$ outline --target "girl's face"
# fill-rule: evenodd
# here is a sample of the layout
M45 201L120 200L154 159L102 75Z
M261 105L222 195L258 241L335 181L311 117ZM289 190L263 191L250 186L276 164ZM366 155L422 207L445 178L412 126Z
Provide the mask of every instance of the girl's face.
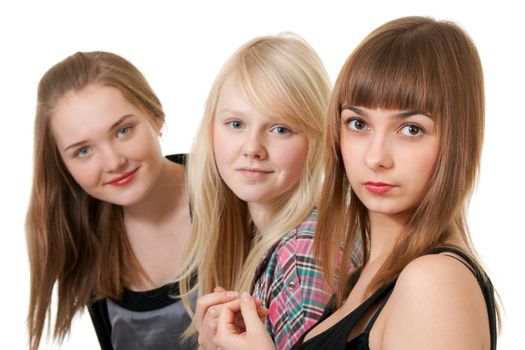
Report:
M436 129L435 121L429 116L415 111L406 111L371 109L355 106L344 106L341 113L341 125L340 129L341 151L347 176L353 190L370 212L392 216L402 214L414 208L422 198L428 186L440 148L439 139Z
M161 171L163 159L156 130L148 120L146 114L129 102L117 88L93 84L79 91L69 93L60 99L51 120L52 131L63 160L69 172L82 189L92 196L103 201L124 206L136 204L146 197L156 183Z
M302 173L308 150L308 142L305 136L276 116L269 116L259 113L244 97L235 77L230 77L225 82L220 91L213 123L213 146L217 167L221 177L229 188L242 200L247 202L249 206L254 205L271 205L273 201L296 185Z

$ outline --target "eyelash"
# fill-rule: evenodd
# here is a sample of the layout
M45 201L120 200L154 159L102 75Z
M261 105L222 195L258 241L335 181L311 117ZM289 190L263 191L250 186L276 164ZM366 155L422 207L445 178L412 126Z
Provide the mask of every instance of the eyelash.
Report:
M275 133L279 135L287 135L293 133L293 132L289 127L281 125L273 127L270 131L273 133ZM276 131L283 128L284 132L278 132Z
M399 132L404 136L413 139L423 136L424 133L425 135L425 129L422 127L414 123L406 123L400 127ZM364 131L367 127L368 126L367 122L360 118L354 117L350 117L344 122L347 126L348 128L351 132L360 133ZM408 127L411 128L415 128L418 130L418 134L414 135L410 135L402 133L403 128L404 129ZM364 124L364 127L361 129L355 129L352 125L353 122L360 122Z
M363 120L359 118L354 117L350 117L344 122L348 129L353 132L360 133L364 130L368 124ZM352 123L354 122L359 122L364 123L364 125L363 129L355 129L352 127Z
M410 123L403 125L400 130L404 137L405 136L413 139L416 138L423 136L423 135L425 132L425 130L420 126L416 124ZM418 131L419 132L415 135L411 135L403 134L402 131L404 129L408 127L409 128L416 128Z
M88 146L83 146L74 152L74 157L76 158L83 159L89 156L90 154L91 148ZM116 133L117 138L120 138L128 136L133 130L133 126L125 126L119 128ZM89 151L89 153L83 156L79 154L84 150ZM125 130L124 134L122 132Z
M82 159L88 157L90 153L86 154L88 155L81 156L80 153L84 150L90 150L90 147L86 146L80 148L74 152L74 157Z
M244 123L242 121L238 120L230 120L232 121L228 121L224 124L233 129L239 129L243 127L244 127ZM238 127L234 126L234 123L238 123Z
M279 126L272 127L269 132L275 133L279 135L287 135L293 133L293 131L290 127L282 125L277 125ZM243 121L239 120L233 120L225 122L225 125L233 129L240 129L244 127L245 125ZM280 130L285 132L278 132L279 128Z
M117 137L124 137L128 135L133 131L133 127L131 126L123 126L125 127L120 127L117 131ZM123 130L127 130L128 131L121 136L119 136L119 135Z

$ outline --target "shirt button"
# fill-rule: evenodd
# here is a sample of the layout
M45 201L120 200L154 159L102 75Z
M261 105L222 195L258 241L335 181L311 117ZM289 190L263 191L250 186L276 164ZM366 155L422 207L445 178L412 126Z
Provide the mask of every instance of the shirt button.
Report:
M290 283L289 281L288 288L288 289L293 290L295 287L295 282L291 281Z

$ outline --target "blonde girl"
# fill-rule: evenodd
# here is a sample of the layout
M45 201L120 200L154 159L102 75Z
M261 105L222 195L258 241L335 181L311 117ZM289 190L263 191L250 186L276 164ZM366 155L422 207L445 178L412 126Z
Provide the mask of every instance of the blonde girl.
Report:
M323 278L312 256L313 243L317 214L316 208L323 173L321 149L323 123L330 87L324 66L312 48L296 35L285 35L257 37L239 48L223 66L211 88L202 122L195 139L189 162L189 175L193 221L192 235L186 259L186 280L181 283L184 292L192 271L198 270L198 288L199 297L194 322L199 334L199 344L208 349L213 348L216 318L222 306L236 297L238 291L248 291L262 301L262 306L268 309L267 327L278 349L289 349L301 335L322 315L328 296L323 290Z

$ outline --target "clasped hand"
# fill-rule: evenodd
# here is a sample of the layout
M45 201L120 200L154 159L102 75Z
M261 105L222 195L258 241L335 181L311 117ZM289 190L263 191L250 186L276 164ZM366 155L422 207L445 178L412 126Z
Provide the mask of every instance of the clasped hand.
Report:
M253 299L248 293L243 293L239 299L237 292L227 291L221 287L216 287L213 293L208 294L198 298L196 308L196 328L199 333L198 340L201 347L207 350L219 349L220 350L253 349L275 349L272 339L267 333L264 325L264 321L269 311L262 306L262 301Z

